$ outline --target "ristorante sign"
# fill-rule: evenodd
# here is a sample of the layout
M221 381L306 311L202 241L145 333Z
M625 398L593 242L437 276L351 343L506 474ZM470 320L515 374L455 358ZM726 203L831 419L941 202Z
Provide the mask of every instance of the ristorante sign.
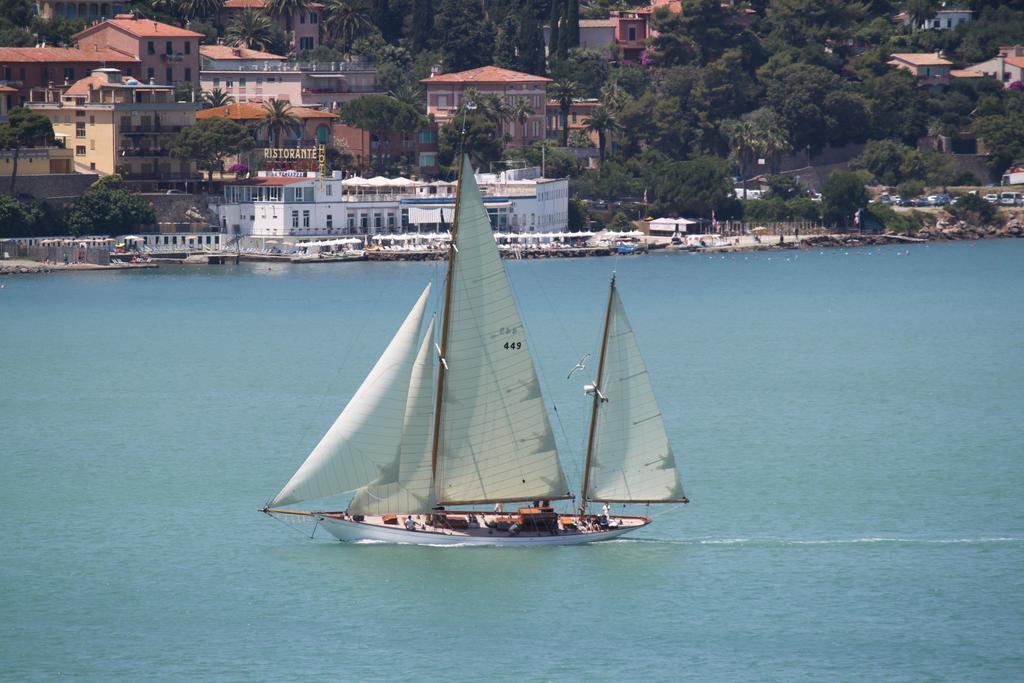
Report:
M265 148L263 151L265 161L317 161L319 154L318 148L314 147L312 148Z

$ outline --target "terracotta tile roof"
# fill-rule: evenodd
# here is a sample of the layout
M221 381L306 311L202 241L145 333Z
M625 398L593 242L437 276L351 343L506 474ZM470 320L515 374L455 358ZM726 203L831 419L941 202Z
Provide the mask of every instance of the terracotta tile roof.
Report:
M437 83L544 83L553 81L551 79L492 66L486 66L461 72L438 75L419 81L426 84Z
M122 14L115 17L93 25L72 37L77 38L106 26L112 26L136 37L185 38L203 38L204 34L199 33L175 26L158 22L148 19L137 18L132 15Z
M102 87L115 88L134 88L161 89L171 90L173 86L165 85L149 85L142 83L136 79L122 74L123 81L120 83L110 83L106 75L101 74L97 75L91 75L77 81L64 91L63 95L88 95L90 83L95 90Z
M0 51L0 61L7 63L30 62L86 62L90 63L113 62L138 64L139 59L111 49L100 49L96 50L72 48L2 47Z
M1005 60L1006 63L1018 68L1024 69L1024 57L1006 57Z
M984 74L978 71L967 69L954 69L950 71L950 76L953 78L977 78L984 77Z
M236 103L228 105L203 110L196 113L196 119L204 119L218 117L222 117L237 121L256 120L262 119L266 112L266 107L261 104L247 103ZM290 111L296 117L302 119L335 119L335 115L328 112L305 107L293 106Z
M941 57L934 53L895 53L890 56L896 60L918 66L952 66L952 62Z
M214 45L210 46L200 46L199 49L201 56L217 60L286 60L286 57L243 47L232 47L224 45Z

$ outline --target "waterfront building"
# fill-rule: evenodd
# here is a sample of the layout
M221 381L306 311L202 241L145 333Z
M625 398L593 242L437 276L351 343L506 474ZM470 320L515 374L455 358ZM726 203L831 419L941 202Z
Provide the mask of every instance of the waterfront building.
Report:
M129 75L138 77L140 61L136 58L108 48L92 48L88 49L45 47L1 47L0 52L0 85L10 89L1 92L6 108L12 108L27 103L31 90L58 84L69 84L88 75L94 69L106 67L116 68Z
M336 62L301 62L289 61L283 56L241 48L218 45L201 47L201 86L204 91L219 89L232 96L237 103L262 102L272 99L284 100L296 105L322 108L328 110L337 109L342 104L364 95L384 92L376 83L376 71L371 61L357 58Z
M509 137L509 146L517 147L547 138L547 105L546 88L551 79L492 66L486 66L461 72L445 74L434 74L420 81L425 85L427 97L427 115L433 115L438 126L443 126L455 117L466 98L466 91L475 90L482 96L494 95L510 106L522 100L534 111L524 122L512 121L503 123L503 134Z
M331 136L331 124L337 117L332 113L306 107L292 106L288 112L302 123L297 127L284 130L281 140L271 141L269 130L255 130L256 148L283 147L293 148L313 146L319 144L329 144ZM267 103L248 102L231 104L202 110L196 114L196 119L200 120L217 117L222 117L255 129L264 118L267 112Z
M455 203L455 183L443 181L426 182L403 178L345 178L337 171L321 177L314 171L263 171L259 176L227 184L218 210L222 231L235 235L263 237L291 237L325 235L359 235L444 232L451 225ZM476 174L494 230L502 232L560 232L568 227L568 180L541 178L537 167L494 174Z
M136 190L173 187L194 176L193 163L169 157L169 146L178 132L194 123L199 104L175 101L173 88L165 85L151 85L126 77L117 69L103 68L69 86L58 86L33 90L29 107L51 119L56 139L74 152L74 165L77 172L105 174L119 173Z
M316 3L312 3L303 9L279 17L267 12L267 16L285 32L292 52L298 53L316 49L320 44L319 34L321 17L323 16L323 5ZM240 14L248 9L265 11L267 7L267 0L225 0L219 14L219 22L226 27Z
M85 50L102 49L111 50L136 59L140 62L137 78L148 83L168 85L190 84L199 79L199 41L204 38L204 34L128 14L118 14L114 18L93 24L73 37L79 47Z

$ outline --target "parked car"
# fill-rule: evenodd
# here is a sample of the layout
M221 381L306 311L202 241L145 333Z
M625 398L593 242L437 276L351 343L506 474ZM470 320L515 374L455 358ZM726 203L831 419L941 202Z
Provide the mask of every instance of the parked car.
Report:
M1022 195L1018 192L1008 191L1010 192L1003 192L999 193L999 204L1005 206L1015 206L1021 204Z
M999 199L998 195L994 193L990 193L983 196L984 200L994 204L998 203Z
M734 189L734 193L737 199L758 200L762 198L762 194L760 190L750 189L745 190L741 187Z
M913 198L905 198L901 197L899 200L898 205L902 207L909 207L916 206L916 200Z
M935 195L930 195L926 198L928 206L944 206L949 204L950 199L948 195L944 194L937 194Z

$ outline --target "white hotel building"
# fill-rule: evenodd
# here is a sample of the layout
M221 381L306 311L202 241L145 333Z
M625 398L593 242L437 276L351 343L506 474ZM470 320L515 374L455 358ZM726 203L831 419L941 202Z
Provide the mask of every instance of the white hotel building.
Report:
M342 178L338 171L321 179L316 172L272 171L224 186L223 202L217 206L222 232L247 237L284 237L382 234L412 232L432 233L446 230L453 218L455 183L443 181L423 182L400 178ZM539 169L531 168L475 176L495 231L521 233L566 231L568 216L568 180L539 178Z

